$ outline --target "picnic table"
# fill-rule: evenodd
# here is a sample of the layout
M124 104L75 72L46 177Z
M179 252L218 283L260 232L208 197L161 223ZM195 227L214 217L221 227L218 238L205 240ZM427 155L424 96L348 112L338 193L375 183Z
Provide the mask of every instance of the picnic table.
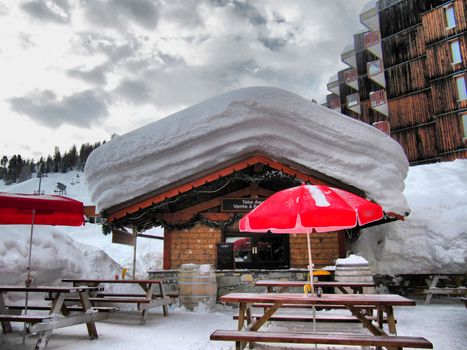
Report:
M120 284L137 285L141 287L144 293L95 293L90 299L91 304L107 303L125 303L136 304L141 313L140 324L145 324L148 310L154 307L162 306L164 316L168 316L168 307L173 301L164 291L162 280L118 279L70 279L62 279L62 282L71 282L75 286L83 285L96 287L105 284ZM157 285L158 290L154 289Z
M331 287L338 288L343 294L348 294L348 289L351 289L355 294L358 293L363 294L363 287L375 287L375 284L371 282L348 282L326 281L318 281L313 283L315 288L321 287L322 288ZM279 292L286 292L289 288L298 287L302 288L306 285L310 285L310 281L299 281L277 280L259 280L255 282L255 286L260 287L267 287L267 291L270 293L274 292L275 290Z
M287 343L352 345L386 347L390 349L400 349L404 347L423 348L433 348L432 344L424 338L416 337L397 336L396 323L393 308L395 306L414 306L416 302L398 295L388 294L324 294L320 297L316 296L307 296L302 293L231 293L220 297L220 302L239 303L238 327L236 331L232 330L217 330L211 334L210 340L235 341L237 350L242 349L246 343L261 342L278 342ZM290 304L311 305L340 305L348 309L351 313L371 334L367 335L330 334L275 332L259 331L266 322L272 321L275 313L284 305ZM264 309L263 313L253 316L251 308L256 303L271 303L270 307ZM376 308L377 312L376 319L365 314L361 306L370 306ZM383 327L384 316L387 321L389 335Z
M109 313L102 313L92 307L90 300L90 293L102 290L102 288L92 287L40 286L35 286L31 287L10 285L4 285L0 287L0 322L4 333L8 333L12 332L11 322L20 322L27 325L30 333L38 333L39 337L36 344L35 349L45 349L47 345L49 337L54 329L85 323L90 339L97 339L98 337L95 321L106 319ZM37 308L47 312L42 313L26 314L22 314L23 306L14 306L6 305L6 294L15 292L18 293L48 293L52 301L50 306ZM80 307L73 310L68 309L64 302L66 297L77 294ZM38 309L32 306L28 309Z

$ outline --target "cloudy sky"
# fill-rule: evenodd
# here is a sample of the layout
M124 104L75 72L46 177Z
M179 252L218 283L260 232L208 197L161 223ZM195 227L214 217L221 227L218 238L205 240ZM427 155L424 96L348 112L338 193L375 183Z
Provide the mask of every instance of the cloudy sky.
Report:
M85 0L0 0L0 156L17 154L37 160L40 156L52 154L55 146L66 152L74 144L79 147L82 143L109 140L113 133L120 135L220 93L247 86L264 85L280 87L310 99L325 100L327 79L345 66L340 60L342 49L352 41L352 34L363 29L357 17L368 0Z

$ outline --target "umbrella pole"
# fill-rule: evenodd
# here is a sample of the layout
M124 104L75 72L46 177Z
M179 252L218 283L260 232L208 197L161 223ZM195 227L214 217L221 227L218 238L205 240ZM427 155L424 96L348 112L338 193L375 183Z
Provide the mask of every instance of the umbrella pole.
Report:
M310 237L310 233L307 233L307 241L308 249L309 267L309 272L310 280L311 292L313 296L314 294L314 288L313 269L312 259L311 248Z
M31 275L30 271L32 254L32 248L33 234L35 218L35 209L33 209L32 212L32 218L30 234L29 242L28 263L27 270L27 274L25 284L26 288L31 286ZM25 314L27 314L28 310L28 293L26 290L25 301ZM27 330L26 323L24 323L24 327L23 334L22 343L25 344L25 337Z
M310 238L310 234L311 233L307 232L307 241L308 249L309 267L309 271L311 290L312 296L315 296L314 289L313 266L312 261L311 247ZM313 316L313 332L316 333L316 308L314 304L312 308ZM315 348L316 350L317 346L315 343Z

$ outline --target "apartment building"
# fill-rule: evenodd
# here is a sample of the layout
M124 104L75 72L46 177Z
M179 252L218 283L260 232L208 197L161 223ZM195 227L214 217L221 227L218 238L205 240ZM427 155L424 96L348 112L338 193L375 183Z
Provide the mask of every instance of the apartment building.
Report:
M328 89L331 93L326 97L326 106L351 117L373 125L397 140L403 147L412 165L463 158L467 158L467 70L467 0L381 0L371 2L360 12L360 21L364 27L362 31L355 33L353 43L344 48L340 59L350 67L339 72L329 80Z

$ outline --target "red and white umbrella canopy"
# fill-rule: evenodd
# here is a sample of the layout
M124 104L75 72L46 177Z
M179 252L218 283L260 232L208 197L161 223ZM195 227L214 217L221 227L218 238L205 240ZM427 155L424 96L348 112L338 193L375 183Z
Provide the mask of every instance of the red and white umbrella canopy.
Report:
M265 232L270 231L274 233L298 233L327 232L351 228L380 220L384 217L383 208L379 205L349 192L340 189L319 185L303 185L280 191L274 194L240 220L240 230L247 232Z

